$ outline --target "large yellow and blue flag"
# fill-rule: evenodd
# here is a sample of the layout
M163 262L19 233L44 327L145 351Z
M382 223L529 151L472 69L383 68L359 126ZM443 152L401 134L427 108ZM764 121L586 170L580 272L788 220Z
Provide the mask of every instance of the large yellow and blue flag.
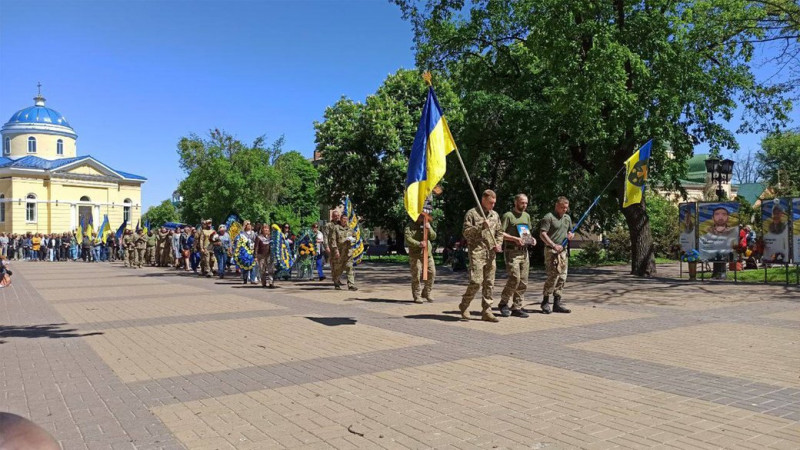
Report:
M406 210L412 219L416 220L422 211L426 200L444 175L446 170L446 156L456 148L455 143L432 87L429 87L426 101L411 150L404 194L404 202Z
M77 227L75 232L76 240L80 246L82 240L84 233L85 220L83 216L79 218L79 223Z
M84 230L84 235L88 236L91 240L91 238L94 232L93 225L93 215L89 215L88 223Z
M623 208L642 202L644 195L645 187L649 171L648 165L650 157L652 144L651 139L638 150L625 162L626 168L626 176Z
M106 242L108 235L112 232L109 220L107 215L104 215L104 219L103 222L98 230L98 235L102 242Z

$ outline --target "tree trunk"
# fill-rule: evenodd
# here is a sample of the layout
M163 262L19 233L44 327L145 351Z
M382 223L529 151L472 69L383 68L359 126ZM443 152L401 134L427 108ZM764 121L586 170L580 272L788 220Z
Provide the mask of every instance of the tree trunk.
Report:
M631 274L637 276L650 277L656 275L656 269L651 231L648 217L646 213L644 202L621 209L626 220L629 229L631 242Z

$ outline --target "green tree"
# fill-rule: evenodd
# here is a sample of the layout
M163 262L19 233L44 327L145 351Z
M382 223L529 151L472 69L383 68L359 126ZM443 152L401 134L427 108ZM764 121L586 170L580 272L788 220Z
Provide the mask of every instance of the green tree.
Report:
M293 151L279 155L276 159L274 166L280 176L282 186L277 201L271 211L271 220L275 223L289 223L293 230L298 230L303 227L307 227L319 220L318 185L319 174L316 168L304 157L298 151Z
M757 155L760 166L760 174L775 191L776 196L795 196L800 195L800 129L781 133L771 133L764 138L761 143L762 151Z
M323 121L315 123L317 150L322 153L323 159L319 168L321 198L330 206L338 205L344 197L349 195L358 213L370 225L394 230L399 237L408 218L403 205L403 193L409 156L426 96L427 87L418 71L401 70L388 76L376 92L361 103L344 97L325 110ZM436 91L451 127L459 122L458 101L446 78L438 78Z
M183 138L177 143L181 167L187 172L187 176L180 184L178 189L183 198L182 207L183 219L190 223L198 223L205 218L210 218L216 222L222 221L232 212L236 212L244 218L256 222L267 222L279 213L288 218L290 214L297 214L297 225L313 219L313 213L308 212L308 204L316 201L314 190L307 187L317 182L315 172L302 164L289 162L303 158L295 152L282 155L283 138L278 139L270 146L265 146L263 136L257 139L249 147L224 131L212 130L206 140L194 134ZM283 157L288 162L279 166L278 161ZM298 177L307 179L304 183L295 182ZM299 193L291 192L296 187L301 188Z
M142 223L149 222L152 228L159 227L168 222L175 222L179 220L179 215L177 210L171 201L168 199L163 201L158 205L149 207L146 212L142 216Z
M733 133L723 127L740 105L747 111L740 131L761 131L785 124L791 104L785 97L789 87L763 84L756 80L749 65L756 45L767 34L762 22L768 14L764 5L744 0L673 1L669 0L590 2L582 0L519 0L471 2L468 8L462 0L395 0L414 27L418 66L438 69L448 72L464 96L462 105L466 116L458 144L479 185L495 185L502 198L516 191L530 192L534 211L550 210L556 195L568 195L573 210L581 212L640 145L653 138L655 143L650 160L651 182L675 190L696 143L706 142L713 151L738 148ZM594 212L592 220L609 225L616 221L615 209L621 210L631 235L631 272L642 277L655 274L653 236L645 202L622 209L623 184L621 176Z

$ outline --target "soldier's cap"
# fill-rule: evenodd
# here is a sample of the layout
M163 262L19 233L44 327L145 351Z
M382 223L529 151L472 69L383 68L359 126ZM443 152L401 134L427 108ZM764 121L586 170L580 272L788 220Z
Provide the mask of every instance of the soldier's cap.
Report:
M713 209L712 214L719 210L723 210L727 213L730 214L731 212L728 206L722 205L718 205Z

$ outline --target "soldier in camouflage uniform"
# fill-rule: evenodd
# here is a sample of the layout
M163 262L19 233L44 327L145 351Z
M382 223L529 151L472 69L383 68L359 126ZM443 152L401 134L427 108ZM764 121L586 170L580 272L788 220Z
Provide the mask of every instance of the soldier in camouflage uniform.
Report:
M148 230L146 241L146 249L144 257L146 262L151 266L155 266L157 261L156 256L156 249L158 242L158 237L152 230Z
M502 215L502 228L504 232L504 256L506 271L508 275L506 285L502 292L499 306L502 317L515 316L525 318L529 316L523 309L524 294L526 292L530 266L528 250L528 246L535 246L536 242L531 233L531 219L527 211L528 199L525 194L518 194L515 198L514 209ZM507 305L513 297L513 304L511 308Z
M347 276L348 289L352 291L358 290L355 281L353 265L353 253L352 246L355 240L353 233L349 226L347 217L342 215L339 219L339 224L333 228L329 241L332 256L331 260L332 272L332 278L334 283L335 289L340 290L341 286L340 278L343 273Z
M411 287L413 299L415 303L423 303L422 297L429 302L434 302L431 293L435 276L435 268L430 241L435 240L437 236L429 221L424 225L424 217L421 213L417 221L406 226L404 234L406 244L408 245L408 253L411 272L412 283ZM424 289L420 290L420 281L423 268L424 256L424 249L428 247L428 260L427 279L424 283ZM428 241L424 241L424 231L423 226L428 227Z
M541 304L542 314L550 314L549 296L553 294L553 305L552 312L563 313L572 312L563 305L561 295L567 277L568 259L566 248L561 245L564 239L570 240L573 238L571 218L566 214L569 208L569 200L564 196L558 198L555 207L555 213L548 213L542 220L539 226L540 236L545 245L545 263L547 275L543 291L543 300Z
M121 241L121 246L124 250L123 260L124 262L124 267L135 267L134 263L135 259L135 255L133 235L131 229L125 229L124 234Z
M200 252L200 261L201 275L209 278L212 277L213 257L213 244L212 239L215 232L212 227L212 219L203 220L202 228L197 231L195 242L196 250Z
M323 246L332 271L333 269L333 257L330 243L332 239L331 237L333 234L334 230L338 225L341 215L338 209L336 209L331 212L330 221L324 226L323 233Z
M134 233L133 238L135 250L134 249L136 267L141 268L145 261L145 254L147 246L147 234L143 233L142 230L138 230Z
M482 320L490 322L499 322L491 310L493 301L492 294L496 270L496 253L500 253L503 236L499 215L493 209L496 202L496 194L490 190L485 190L482 196L481 203L483 214L477 207L468 211L464 219L463 234L468 243L470 266L469 264L470 282L459 306L463 320L469 320L468 308L476 293L482 289Z

